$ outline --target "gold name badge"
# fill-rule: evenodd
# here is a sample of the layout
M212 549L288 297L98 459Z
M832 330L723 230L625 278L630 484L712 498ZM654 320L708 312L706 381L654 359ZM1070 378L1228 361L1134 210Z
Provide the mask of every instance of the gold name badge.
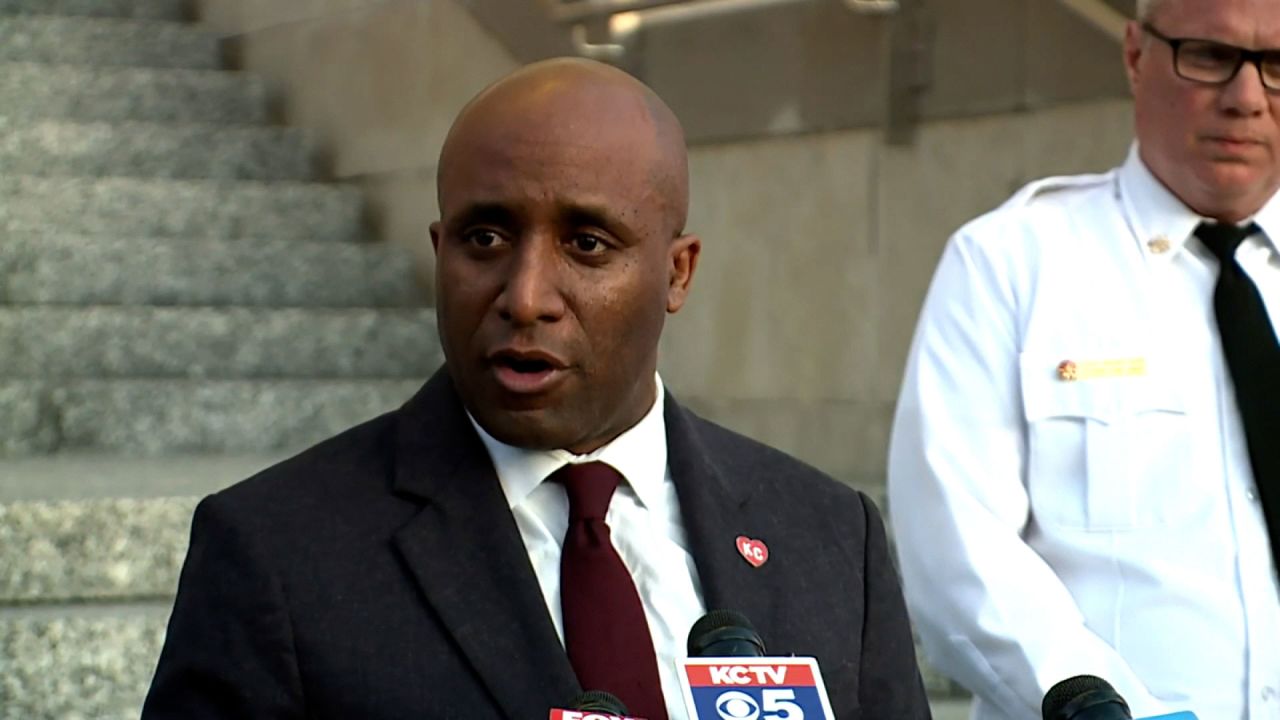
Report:
M1123 359L1088 360L1083 361L1063 360L1057 367L1058 376L1060 380L1070 382L1083 380L1145 376L1147 372L1146 358L1125 358Z

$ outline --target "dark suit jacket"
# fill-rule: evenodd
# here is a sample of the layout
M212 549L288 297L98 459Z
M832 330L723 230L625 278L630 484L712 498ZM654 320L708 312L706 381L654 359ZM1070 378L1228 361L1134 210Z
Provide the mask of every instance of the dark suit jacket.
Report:
M442 370L400 409L353 428L202 502L195 513L191 541L163 651L142 716L147 720L316 718L390 720L454 718L536 720L580 692L486 450L467 419L447 374ZM665 414L670 465L707 607L739 610L753 621L772 654L816 655L838 719L900 720L929 717L900 590L877 511L865 497L783 454L696 417L667 397ZM766 541L771 557L758 569L743 561L734 544L740 534Z

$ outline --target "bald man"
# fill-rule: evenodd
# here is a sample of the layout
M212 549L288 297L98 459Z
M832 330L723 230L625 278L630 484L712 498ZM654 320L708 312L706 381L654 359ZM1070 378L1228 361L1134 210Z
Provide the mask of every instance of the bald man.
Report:
M529 66L486 89L462 111L448 135L438 167L440 219L430 227L436 258L437 321L446 365L402 408L350 430L199 504L165 647L142 716L158 718L447 718L532 720L588 689L610 691L649 720L686 717L674 672L690 627L708 608L732 608L751 618L772 653L817 656L837 718L928 718L902 599L878 514L868 499L797 461L701 419L677 404L657 375L657 347L666 316L684 305L698 261L701 240L685 231L688 176L683 134L673 114L648 88L616 69L586 61L556 60Z

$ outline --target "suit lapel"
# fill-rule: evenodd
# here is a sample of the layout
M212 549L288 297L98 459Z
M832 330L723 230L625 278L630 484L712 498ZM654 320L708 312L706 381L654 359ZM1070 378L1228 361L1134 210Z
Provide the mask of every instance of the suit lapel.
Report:
M523 543L485 448L469 423L445 370L441 370L400 412L397 445L396 493L424 501L421 512L395 533L395 544L417 585L508 718L519 719L544 716L550 707L566 703L580 688L553 625Z
M699 576L707 609L727 609L739 612L751 620L768 644L767 628L776 626L779 610L778 604L787 588L780 583L779 568L773 557L758 569L748 563L737 549L736 538L743 535L767 542L775 527L769 512L753 505L754 485L760 478L740 469L749 466L749 459L730 464L728 458L716 453L699 431L703 424L682 408L668 395L665 400L669 465L680 503L682 516Z

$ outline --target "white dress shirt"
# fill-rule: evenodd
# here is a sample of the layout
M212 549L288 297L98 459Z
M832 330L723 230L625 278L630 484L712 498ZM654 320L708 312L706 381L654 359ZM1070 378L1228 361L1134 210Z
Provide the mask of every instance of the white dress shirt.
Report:
M472 420L491 457L562 644L564 631L560 599L560 565L563 542L568 524L568 500L563 486L545 480L564 464L602 461L619 471L625 479L612 497L606 518L614 546L635 583L642 602L655 649L662 689L672 720L687 718L676 670L676 660L687 656L686 645L689 629L705 612L701 587L684 528L675 487L668 469L663 384L657 377L657 397L650 411L635 425L607 445L585 456L562 450L539 451L516 448L497 441Z
M1039 719L1041 697L1057 681L1083 672L1107 679L1127 699L1136 717L1190 709L1206 720L1275 720L1280 718L1280 603L1266 527L1256 495L1242 427L1216 329L1212 298L1219 263L1191 234L1202 218L1184 206L1143 166L1135 147L1124 165L1108 174L1040 180L952 236L940 262L917 329L895 420L889 463L889 503L908 603L931 663L976 692L974 719ZM1259 287L1273 319L1280 319L1280 201L1274 198L1253 218L1266 233L1246 240L1236 258ZM1076 363L1077 380L1063 379L1063 361Z

